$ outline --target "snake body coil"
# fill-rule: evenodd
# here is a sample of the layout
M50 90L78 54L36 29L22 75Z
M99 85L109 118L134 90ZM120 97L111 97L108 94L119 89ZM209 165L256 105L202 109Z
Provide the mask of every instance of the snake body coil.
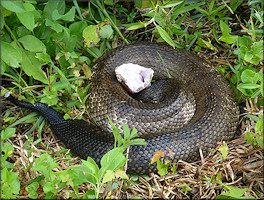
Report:
M89 124L82 120L64 120L63 116L52 109L41 103L32 104L20 101L11 97L7 98L17 105L31 109L41 114L48 120L55 135L69 148L84 160L89 156L99 163L102 156L113 147L114 140L111 131L111 127L108 120L108 115L115 125L119 126L121 133L123 123L128 124L130 128L135 127L139 135L146 140L148 146L131 146L129 155L128 172L141 174L156 171L156 166L149 164L154 152L160 150L171 152L169 156L176 160L193 161L199 159L199 147L205 155L210 149L215 148L218 142L230 140L234 136L238 123L238 108L232 88L220 73L201 59L182 49L173 49L169 46L155 43L139 43L123 46L113 50L99 59L94 66L90 89L90 95L88 99L88 109L91 119L96 125ZM154 69L154 80L161 80L168 79L168 71L172 78L170 82L174 83L160 102L155 104L137 100L127 93L120 83L116 80L114 68L126 63L131 63Z

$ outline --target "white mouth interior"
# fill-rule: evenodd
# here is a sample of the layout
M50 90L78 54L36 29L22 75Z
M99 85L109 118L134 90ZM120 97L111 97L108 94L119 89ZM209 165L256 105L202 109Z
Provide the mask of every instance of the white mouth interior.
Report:
M129 63L125 64L123 64L115 68L115 73L118 81L121 82L128 92L132 93L137 93L150 86L151 86L151 81L153 77L154 71L150 68L146 68L137 64Z

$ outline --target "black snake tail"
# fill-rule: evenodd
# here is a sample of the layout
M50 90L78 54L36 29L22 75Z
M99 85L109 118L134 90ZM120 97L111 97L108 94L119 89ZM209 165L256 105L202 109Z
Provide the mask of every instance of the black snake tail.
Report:
M24 101L20 101L10 95L6 99L16 105L36 112L43 116L46 120L47 119L54 134L69 148L78 156L83 159L87 159L88 156L92 157L95 161L99 164L101 157L106 153L113 148L114 144L112 135L105 134L101 129L83 120L65 120L62 114L54 110L54 109L43 103L39 103L37 102L33 104ZM107 144L101 147L96 144L100 143ZM100 155L97 154L100 152Z
M14 96L9 95L6 99L16 105L20 107L26 108L36 112L43 116L44 118L48 120L49 124L54 124L61 123L65 121L66 121L63 117L63 115L47 105L42 103L37 102L33 104L24 101L20 101L13 97Z

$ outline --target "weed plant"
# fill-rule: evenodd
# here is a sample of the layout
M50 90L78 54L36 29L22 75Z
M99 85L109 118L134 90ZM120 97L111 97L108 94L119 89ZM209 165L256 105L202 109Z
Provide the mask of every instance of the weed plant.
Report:
M32 103L41 102L52 106L58 111L65 114L65 119L74 118L80 119L85 118L88 114L85 107L88 96L89 83L92 63L109 50L121 45L141 41L166 42L174 48L183 48L203 55L210 54L210 62L216 65L218 70L229 80L234 89L240 103L246 102L256 113L243 116L243 120L251 120L255 126L244 135L244 139L254 146L263 148L263 93L263 2L259 0L251 1L240 0L236 1L136 1L93 1L87 2L72 0L74 1L1 1L1 72L2 78L1 97L10 91L16 94L19 100L25 100ZM47 125L43 117L39 117L36 113L20 110L13 115L14 109L9 107L2 115L3 123L1 135L1 197L5 199L14 198L93 198L114 197L112 191L118 187L123 188L120 179L129 179L124 170L126 159L122 152L131 145L145 143L139 139L134 139L137 135L135 129L130 133L129 128L125 125L125 138L121 137L113 125L113 129L117 143L115 148L104 156L101 161L101 168L90 158L83 160L81 165L75 165L61 169L58 164L61 160L71 163L73 158L67 149L63 149L53 155L48 146L42 143L43 139L41 132L47 131ZM209 179L205 179L209 184L214 182L222 186L227 191L216 198L241 198L248 188L242 189L228 186L221 182L221 175L213 176ZM171 170L175 174L175 165L163 159L163 152L158 152L153 162L158 162L159 175L164 176ZM25 133L19 141L26 141L23 151L27 152L27 164L12 159L17 152L16 138L21 132ZM185 195L192 190L187 184L181 184L182 191ZM99 194L103 186L108 187L106 197ZM34 124L24 130L19 130L22 124ZM222 147L223 160L228 151L227 147ZM39 148L45 146L35 154L32 145ZM23 177L30 177L30 181L23 181ZM86 186L89 182L93 187ZM107 157L111 162L106 162Z

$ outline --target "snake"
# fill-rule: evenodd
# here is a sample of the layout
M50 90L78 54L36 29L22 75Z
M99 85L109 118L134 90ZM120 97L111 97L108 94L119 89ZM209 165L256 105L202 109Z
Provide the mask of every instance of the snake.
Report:
M80 119L64 119L63 114L56 111L46 104L37 102L33 104L18 100L11 95L7 99L18 106L27 108L38 113L46 118L54 134L75 154L84 160L89 156L99 163L102 156L114 147L114 138L109 118L118 128L121 134L123 133L123 124L127 124L131 130L134 126L139 137L144 139L148 145L130 145L128 156L127 173L132 174L145 174L158 171L156 164L151 164L151 160L155 152L160 151L165 152L165 157L175 162L182 160L188 162L198 161L202 155L206 155L221 142L231 140L235 135L239 119L239 110L233 88L220 72L206 61L195 54L191 53L184 49L174 48L166 44L151 42L138 42L133 44L125 45L113 49L99 58L92 67L92 73L87 106L90 122ZM122 85L118 82L114 72L114 68L126 63L134 63L154 70L153 80L162 82L164 93L156 92L158 96L163 95L158 101L144 101L128 93ZM159 90L153 87L151 93Z

